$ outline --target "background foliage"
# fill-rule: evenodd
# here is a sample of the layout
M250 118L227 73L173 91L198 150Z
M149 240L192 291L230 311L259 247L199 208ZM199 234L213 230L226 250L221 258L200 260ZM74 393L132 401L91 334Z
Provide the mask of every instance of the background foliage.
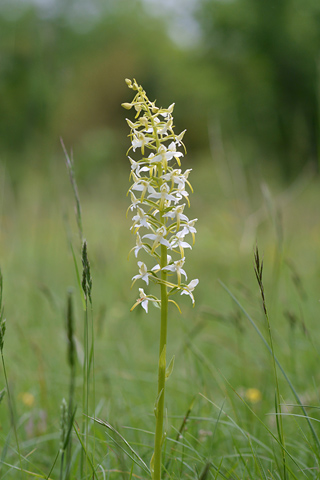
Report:
M90 155L90 171L105 167L122 157L122 144L125 128L119 103L127 96L123 77L136 77L154 97L164 104L173 99L179 104L176 121L187 127L189 134L189 148L196 151L208 150L208 125L211 131L219 127L225 140L243 157L243 162L247 165L279 164L285 177L294 176L307 162L317 166L319 122L319 77L320 5L316 0L281 0L267 3L254 0L236 0L225 2L205 0L189 4L188 23L177 24L179 8L172 12L166 4L156 13L156 2L139 0L118 2L110 0L106 2L49 2L37 7L15 1L2 4L0 15L2 62L0 81L1 107L0 146L3 160L8 165L26 163L30 158L38 164L48 163L53 152L59 151L59 135L84 158ZM178 2L181 16L189 3Z

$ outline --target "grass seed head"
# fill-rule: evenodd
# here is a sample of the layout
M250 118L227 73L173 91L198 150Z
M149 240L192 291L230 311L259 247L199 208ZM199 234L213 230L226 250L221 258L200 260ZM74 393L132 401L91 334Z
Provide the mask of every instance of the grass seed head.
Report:
M86 240L83 241L82 250L82 263L83 267L82 278L82 287L84 294L86 298L88 297L91 304L92 302L91 294L92 290L92 281L90 265L88 258L87 244Z
M60 408L60 450L64 450L64 447L65 441L68 425L68 413L67 415L68 410L67 403L64 397L63 399Z

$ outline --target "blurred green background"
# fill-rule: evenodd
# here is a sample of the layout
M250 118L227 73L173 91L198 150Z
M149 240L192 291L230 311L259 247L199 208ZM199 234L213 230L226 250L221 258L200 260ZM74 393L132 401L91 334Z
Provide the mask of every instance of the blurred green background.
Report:
M257 239L265 262L265 286L278 353L307 402L318 401L319 393L314 386L320 381L318 365L320 342L317 336L320 267L319 258L319 182L318 178L320 31L320 2L316 0L183 0L178 1L134 0L62 0L34 1L1 0L0 7L0 257L4 278L4 295L7 326L5 350L19 415L27 409L21 394L31 392L36 401L24 419L25 425L33 418L31 437L38 434L39 412L48 412L48 432L59 430L59 403L68 390L64 325L67 288L77 285L68 241L69 236L78 254L80 248L74 216L74 202L60 142L61 136L68 151L73 150L93 279L97 398L105 398L107 407L121 424L151 427L157 354L157 310L146 316L142 310L129 311L137 296L137 289L130 290L131 279L136 273L135 258L126 259L135 239L129 233L131 219L126 219L129 167L126 152L129 146L126 118L132 114L119 105L133 98L123 79L135 77L160 107L176 103L174 114L177 133L186 128L185 141L188 153L182 167L194 169L189 177L194 189L189 218L198 218L196 245L186 258L189 279L200 278L194 310L182 296L182 317L172 310L168 356L176 352L175 383L169 385L168 403L171 414L183 414L199 390L220 400L225 393L220 383L187 346L190 338L212 366L218 366L235 389L259 388L264 401L256 407L261 415L275 408L269 358L245 320L217 282L219 277L242 299L261 327L265 327L252 265L252 249ZM82 315L80 298L77 292L77 336L82 339ZM3 431L9 426L6 412L0 418ZM290 401L286 385L283 396Z
M223 139L242 156L246 168L275 164L285 178L292 178L308 163L318 165L320 6L318 0L274 0L266 2L259 0L195 0L181 1L127 0L84 1L72 0L39 0L32 3L20 0L2 0L0 8L1 54L0 87L0 139L1 161L15 179L32 165L46 168L55 154L60 154L59 136L63 137L67 145L73 146L83 175L90 177L125 160L123 155L126 126L119 104L130 96L123 81L125 77L136 77L149 93L163 105L175 101L178 106L175 115L177 126L188 130L188 146L191 152L209 151L210 138L214 143L216 128L220 129Z

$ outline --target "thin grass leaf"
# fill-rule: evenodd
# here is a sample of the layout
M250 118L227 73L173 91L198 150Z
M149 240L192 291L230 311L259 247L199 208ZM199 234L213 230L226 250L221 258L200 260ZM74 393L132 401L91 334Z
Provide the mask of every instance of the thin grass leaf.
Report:
M105 427L110 430L118 436L125 444L130 450L135 457L139 459L139 460L142 464L143 468L146 472L150 474L150 470L143 460L139 455L131 446L123 436L110 424L109 423L98 418L95 418L89 417L90 419L99 424ZM135 459L135 463L141 467L136 461ZM129 458L133 459L132 457ZM124 451L127 453L125 450Z
M62 448L64 450L66 449L71 439L71 436L72 428L74 424L74 420L77 408L76 406L71 416L68 420L68 429L65 434L64 441Z
M0 474L1 472L1 465L5 463L5 459L7 454L10 443L10 436L11 438L10 430L8 434L6 437L5 443L2 450L0 460Z
M96 473L94 465L93 465L90 457L87 453L85 446L78 431L78 430L74 424L73 423L74 430L80 443L85 456L91 468L92 472L92 476L93 480L95 477L95 473Z
M235 448L241 461L242 461L243 466L248 475L248 479L254 480L251 473L251 470L248 465L248 463L245 459L243 454L241 453L239 448L237 444L235 442ZM250 443L250 447L252 448L252 455L254 459L256 459L255 458L252 445Z
M82 218L81 211L81 205L78 191L77 184L75 179L75 175L73 165L74 164L73 160L72 151L71 154L71 159L68 154L62 138L60 138L60 140L65 156L67 169L69 174L70 181L72 186L76 203L76 218L79 231L79 235L82 244L83 238Z
M50 475L51 475L53 470L55 466L57 461L60 454L60 449L58 449L57 453L50 470L46 478L46 480L50 480Z
M199 477L199 480L206 480L209 474L212 465L210 460L204 467Z
M246 407L254 416L266 430L269 434L276 442L279 445L284 449L286 453L293 462L301 472L305 475L301 468L297 462L292 456L288 450L283 446L278 438L272 432L267 426L251 408L245 401L232 386L225 376L220 372L221 375L229 386ZM248 433L243 430L239 425L235 423L231 417L225 412L223 412L234 424L241 432L247 439ZM204 398L210 403L215 406L214 402L213 402L202 394L199 394ZM293 476L293 473L290 469L290 472Z
M181 424L176 436L176 442L179 442L179 439L183 432L185 428L189 417L193 408L196 396L192 400L191 404L190 404L186 413ZM165 478L166 474L167 473L171 462L171 459L170 456L164 468L164 471L163 478Z
M275 384L275 410L281 412L280 395L280 391L277 371L275 359L275 355L273 343L273 339L271 330L271 326L268 313L267 308L264 290L263 277L263 261L260 261L258 248L257 244L254 253L254 257L255 263L254 268L256 276L260 290L264 314L267 323L269 338L272 360ZM285 447L284 433L282 421L282 416L277 417L277 431L279 439L281 446ZM283 466L284 480L287 480L287 478L285 448L282 448L281 450Z
M225 475L221 470L221 467L223 459L222 459L220 463L219 467L215 466L212 462L211 466L216 472L217 474L215 478L217 479L219 478L218 475L222 478L226 480L235 480L234 477L230 476L228 472L227 471Z
M312 434L318 448L318 456L320 453L320 441L309 419L306 411L294 387L282 366L276 356L273 357L276 363L288 384L301 409L302 409L304 416L307 421ZM258 327L254 321L248 313L237 299L222 281L219 280L219 282L226 291L241 310L252 325L256 331L266 347L270 354L272 355L272 351L268 343L265 339L263 335Z
M2 464L9 467L13 469L25 473L23 474L27 474L33 477L48 480L54 480L53 478L49 478L44 474L39 474L19 467L5 462L1 462L4 463Z
M212 464L213 468L217 469L216 470L216 474L214 478L214 480L216 480L217 479L220 472L220 470L223 460L223 458L222 458L219 465L218 470L216 466L215 468Z
M151 474L150 471L148 473L145 467L147 466L145 464L141 465L123 446L112 437L112 435L107 432L105 432L106 434L112 441L120 450L123 453L131 460L140 468L141 468L150 475Z

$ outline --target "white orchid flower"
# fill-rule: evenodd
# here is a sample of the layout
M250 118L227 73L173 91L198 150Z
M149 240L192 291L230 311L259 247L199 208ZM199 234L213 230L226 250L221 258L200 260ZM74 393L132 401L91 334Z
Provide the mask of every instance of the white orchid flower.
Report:
M174 158L179 159L177 158L184 155L180 152L176 151L175 143L173 142L169 145L168 149L165 145L161 144L156 155L152 154L148 157L150 162L153 163L163 163L165 170L167 169L167 162L173 159Z
M151 198L158 199L160 200L159 209L163 209L165 205L169 205L171 201L175 201L177 199L173 195L169 193L170 191L169 186L165 183L163 184L162 184L160 188L160 192L156 192L156 191L153 187L149 187L148 191L151 192L148 196L147 199Z
M130 191L131 202L132 202L129 208L132 212L137 206L140 202L140 199L137 199L133 193L134 192Z
M187 281L187 275L184 269L182 268L185 262L185 257L181 258L181 259L174 262L172 262L174 263L163 268L164 271L175 273L177 274L178 283L178 287L180 287L181 281L181 275L185 275L184 276Z
M146 180L145 178L140 178L142 179L137 180L132 186L130 190L139 191L143 192L141 194L140 202L142 203L146 194L147 190L148 192L150 188L150 180Z
M147 285L149 285L149 279L150 273L148 273L148 270L146 264L138 260L139 274L134 276L134 277L131 279L135 281L133 282L134 284L136 280L141 279L146 282Z
M137 162L130 157L128 155L129 160L131 164L131 175L133 171L137 177L140 177L140 172L146 172L150 170L150 168L146 166L141 166L141 162Z
M191 233L193 240L193 245L195 242L195 234L197 231L194 226L195 222L199 219L194 219L190 221L187 221L187 223L183 224L183 228L181 232L182 235L186 235L189 233Z
M185 185L181 183L182 184L178 184L178 186L174 191L175 196L176 198L175 202L176 204L184 197L185 197L187 201L189 206L190 206L190 203L188 198L189 194L185 189Z
M148 314L148 304L149 300L148 296L147 296L142 288L139 288L139 297L140 295L139 304L140 302L142 307Z
M190 222L189 221L188 217L184 214L183 213L183 209L184 211L185 204L181 204L183 205L178 205L177 207L173 207L172 210L171 210L162 216L172 219L176 218L177 222L177 224L176 229L179 230L180 228L180 223L181 221L188 222Z
M157 247L161 244L167 247L167 248L171 248L171 246L169 242L164 238L167 234L166 228L163 226L159 228L158 228L155 234L147 234L142 237L143 239L146 238L152 240L153 242L151 253L153 253Z
M132 219L134 223L132 227L131 227L135 232L135 234L140 227L144 227L148 229L152 226L151 225L148 220L149 218L142 209L138 206L137 207L137 213Z
M186 129L184 130L177 136L176 135L175 141L178 146L180 146L182 144L182 140L186 131Z
M173 249L178 247L179 248L181 253L181 257L184 257L184 250L185 248L189 248L192 249L192 247L188 243L184 241L184 235L180 230L171 240L171 248Z
M183 290L181 291L181 295L185 294L190 296L191 299L193 304L195 303L194 298L192 293L197 285L198 285L199 281L198 279L193 279L188 285L184 286L183 285Z
M146 137L140 130L138 133L136 130L134 136L133 134L132 143L133 151L137 150L135 149L139 147L141 148L142 155L143 154L144 156L144 149L145 145L149 144L154 139Z
M138 255L138 253L141 249L147 252L148 252L148 248L146 246L142 241L140 236L138 232L137 231L136 238L136 246L131 249L129 253L129 256L131 252L134 251L135 255L136 259Z
M176 103L172 103L167 109L161 109L163 110L159 113L164 117L166 117L171 114L172 114L175 104Z

